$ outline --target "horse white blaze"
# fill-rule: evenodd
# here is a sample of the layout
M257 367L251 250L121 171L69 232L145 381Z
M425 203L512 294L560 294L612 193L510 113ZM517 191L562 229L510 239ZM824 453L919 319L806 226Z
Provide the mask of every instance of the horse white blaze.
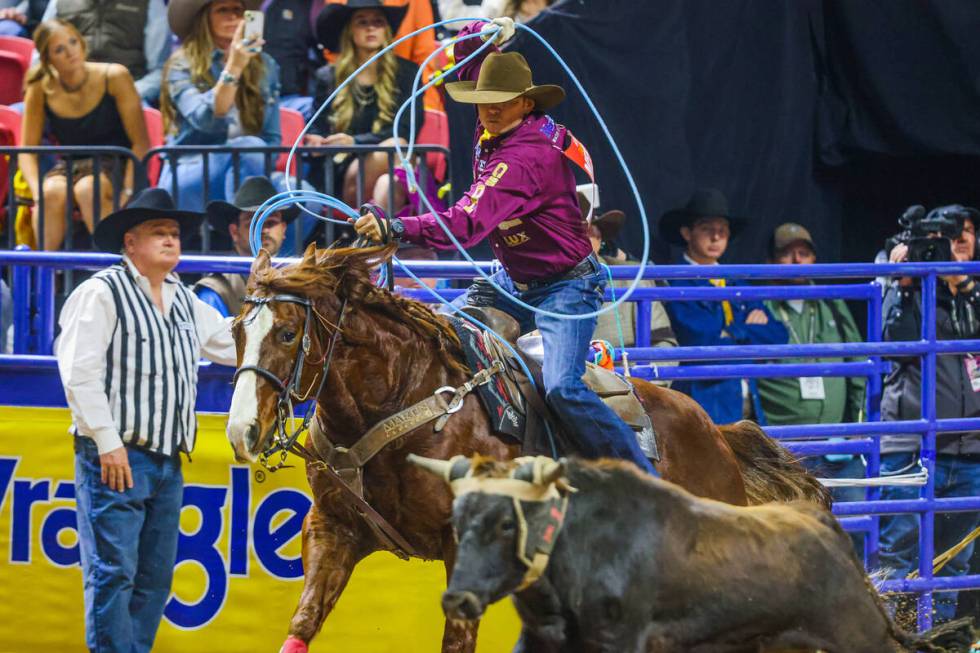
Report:
M258 417L257 375L253 372L247 372L238 376L233 394L229 414L227 429L227 436L236 454L242 458L254 461L256 457L250 451L249 434ZM243 326L245 345L241 366L260 365L259 356L262 344L272 329L274 322L273 311L265 305L259 305L253 314L245 319Z

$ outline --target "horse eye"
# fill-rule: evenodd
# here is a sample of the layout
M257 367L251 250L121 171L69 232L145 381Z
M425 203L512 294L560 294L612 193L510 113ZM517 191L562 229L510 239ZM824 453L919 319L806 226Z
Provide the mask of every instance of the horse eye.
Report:
M288 330L283 330L280 334L279 338L282 343L288 344L294 341L296 337L296 332Z
M499 523L498 528L501 533L510 533L514 531L516 527L516 522L512 519L504 519Z

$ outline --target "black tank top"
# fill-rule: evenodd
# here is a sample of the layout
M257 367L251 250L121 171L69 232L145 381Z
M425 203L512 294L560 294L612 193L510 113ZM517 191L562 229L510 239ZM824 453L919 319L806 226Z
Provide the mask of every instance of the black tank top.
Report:
M58 117L45 102L45 113L51 133L60 145L69 146L116 146L130 148L132 144L125 132L115 99L108 91L108 65L106 69L104 94L99 102L88 114L75 118Z

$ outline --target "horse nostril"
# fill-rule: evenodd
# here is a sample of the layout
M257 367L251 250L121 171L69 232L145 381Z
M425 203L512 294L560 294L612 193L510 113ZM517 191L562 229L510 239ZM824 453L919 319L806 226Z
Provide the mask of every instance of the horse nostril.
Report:
M259 432L259 427L257 423L252 423L247 430L246 438L246 442L249 450L253 450L258 444Z
M479 600L476 595L471 592L466 591L462 592L447 592L443 594L442 602L443 610L447 617L460 619L473 620L479 618L482 613L482 607Z

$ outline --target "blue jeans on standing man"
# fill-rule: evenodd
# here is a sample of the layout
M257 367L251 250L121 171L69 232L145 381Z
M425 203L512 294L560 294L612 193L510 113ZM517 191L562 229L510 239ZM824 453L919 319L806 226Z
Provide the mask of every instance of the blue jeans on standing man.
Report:
M881 567L891 569L890 578L901 579L918 568L919 554L919 514L905 514L881 517L879 539L879 560ZM949 497L980 496L980 457L939 454L935 466L935 494L937 498ZM956 544L980 524L980 511L938 513L935 519L935 554L940 554ZM882 454L880 465L881 475L916 471L918 453L902 452ZM937 575L944 576L959 576L967 574L974 546L972 542L945 566ZM937 621L948 621L954 617L956 609L956 592L937 593L935 607ZM882 489L881 500L909 500L919 498L920 488L912 486L890 486Z
M75 484L79 539L84 591L86 642L90 651L100 653L141 653L150 651L170 592L179 531L179 517L183 494L181 462L178 456L167 457L132 447L126 447L135 487L124 492L117 492L101 482L101 468L97 447L89 437L75 437Z
M657 474L640 448L634 431L599 398L582 380L585 370L585 362L596 324L596 317L581 319L562 319L532 312L497 294L492 306L511 315L519 322L521 334L537 328L542 336L544 356L542 373L546 401L562 422L563 432L570 438L576 453L591 459L605 457L625 459L634 463L647 473ZM598 310L602 303L606 281L596 257L590 256L594 272L580 278L564 280L524 291L518 291L506 271L500 270L493 277L496 283L533 307L569 316L581 315Z

